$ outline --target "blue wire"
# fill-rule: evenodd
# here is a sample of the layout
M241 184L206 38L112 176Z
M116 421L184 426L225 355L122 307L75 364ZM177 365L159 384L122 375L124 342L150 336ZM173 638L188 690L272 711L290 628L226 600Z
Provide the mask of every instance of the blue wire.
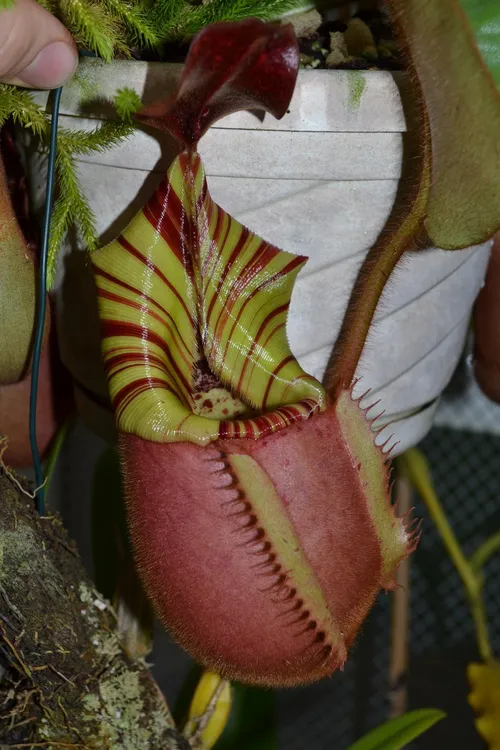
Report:
M37 398L41 351L42 350L46 312L47 264L51 219L53 204L57 140L58 118L62 88L57 88L54 93L51 123L46 192L39 274L38 297L38 302L33 355L30 396L29 435L37 489L36 496L36 507L41 516L45 513L44 492L44 477L42 465L37 443Z
M44 327L46 312L47 262L54 191L57 142L58 119L62 87L54 91L50 136L45 206L43 223L42 244L40 258L38 297L30 392L29 435L33 464L35 473L36 493L36 507L41 516L45 513L44 473L37 443L37 398L41 351L43 343ZM80 50L80 56L96 56L91 51Z

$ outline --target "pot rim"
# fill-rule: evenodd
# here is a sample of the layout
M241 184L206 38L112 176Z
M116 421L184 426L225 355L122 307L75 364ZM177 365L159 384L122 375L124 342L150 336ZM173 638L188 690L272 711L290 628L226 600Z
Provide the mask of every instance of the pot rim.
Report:
M323 132L395 132L402 133L408 130L402 102L407 100L408 76L402 71L367 71L300 69L289 113L279 121L269 116L257 125L258 130ZM127 87L137 91L146 106L164 96L166 91L177 84L183 67L182 63L127 60L113 60L109 64L95 58L84 58L71 82L64 87L61 102L60 115L90 119L114 119L113 97L119 88ZM256 129L255 115L244 112L229 115L212 126L217 128ZM50 92L38 91L32 94L37 104L50 110Z

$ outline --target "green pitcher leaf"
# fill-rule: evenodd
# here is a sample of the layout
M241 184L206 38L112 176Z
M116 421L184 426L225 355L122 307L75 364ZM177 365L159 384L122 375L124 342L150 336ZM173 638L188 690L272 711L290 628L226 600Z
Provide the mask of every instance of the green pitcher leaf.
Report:
M472 28L481 54L495 80L496 84L500 89L500 3L496 0L459 0L467 16Z
M435 709L420 709L405 714L400 717L389 721L370 732L352 745L348 750L399 750L418 737L446 716L443 712Z
M0 154L0 256L2 264L2 271L0 277L0 385L6 385L20 381L30 372L36 304L36 285L37 273L33 251L28 247L15 215L9 193L7 179Z
M488 240L500 227L500 94L480 55L465 16L457 0L390 0L395 21L399 28L416 74L422 88L429 120L432 145L432 179L425 226L429 237L436 246L446 249L459 249Z

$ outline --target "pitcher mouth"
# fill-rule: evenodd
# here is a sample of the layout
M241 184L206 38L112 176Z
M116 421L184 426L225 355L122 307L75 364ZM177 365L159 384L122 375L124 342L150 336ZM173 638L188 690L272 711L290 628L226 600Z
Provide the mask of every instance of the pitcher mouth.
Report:
M241 398L235 395L212 373L208 371L208 364L205 359L195 364L194 388L192 394L192 414L214 423L215 439L243 438L252 439L259 439L279 430L295 422L307 419L320 411L320 404L313 399L306 399L294 404L285 403L280 408L265 412L260 412Z
M102 332L104 361L119 429L156 442L188 441L204 445L220 438L260 438L326 409L324 390L319 382L304 372L289 349L285 326L294 280L307 259L284 252L257 237L219 207L210 197L199 154L186 151L176 158L160 188L117 240L93 254Z

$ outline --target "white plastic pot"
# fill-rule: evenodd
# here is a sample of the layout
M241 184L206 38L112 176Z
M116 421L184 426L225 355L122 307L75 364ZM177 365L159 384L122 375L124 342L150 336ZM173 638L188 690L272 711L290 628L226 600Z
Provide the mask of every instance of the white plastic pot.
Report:
M280 122L268 115L262 119L251 113L238 113L219 122L202 139L199 148L205 164L211 193L218 204L254 231L285 250L310 257L299 277L292 298L288 327L291 348L305 370L321 378L342 320L352 285L364 257L384 225L392 207L401 173L405 121L398 78L387 72L301 71L288 114ZM393 422L378 438L383 442L392 432L399 441L395 454L418 442L430 428L439 396L450 378L462 350L472 305L484 279L490 243L464 251L446 252L432 248L405 256L383 294L357 374L359 394L371 388L370 398L386 409L384 420ZM79 160L82 184L95 212L104 243L114 238L150 196L175 154L175 143L155 130L139 130L126 142L111 151ZM106 385L101 365L94 293L88 261L75 239L71 241L61 262L57 288L62 357L75 379L83 417L101 432L111 431L112 417L90 394L106 400ZM70 128L91 128L110 111L109 103L117 89L127 86L136 90L146 103L168 94L180 73L180 65L119 62L107 65L91 60L83 62L76 80L63 93L60 125ZM46 187L36 154L31 154L31 177L35 195L40 203Z

